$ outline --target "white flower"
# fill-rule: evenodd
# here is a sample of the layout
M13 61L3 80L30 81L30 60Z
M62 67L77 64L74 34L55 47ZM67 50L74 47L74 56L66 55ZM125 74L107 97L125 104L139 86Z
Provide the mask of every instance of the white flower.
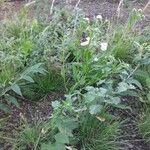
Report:
M138 12L142 12L142 9L138 9Z
M89 44L90 42L90 37L87 37L86 40L87 41L81 42L81 46L85 46Z
M89 23L90 23L90 21L88 17L86 17L84 18L82 19L86 21Z
M98 58L96 56L93 61L96 62L98 61Z
M44 134L46 133L46 130L42 128L41 133Z
M106 51L108 46L108 43L104 42L99 45L101 45L101 49L102 51Z
M102 18L103 20L102 15L97 15L96 18L100 20L102 20Z
M25 7L27 7L34 4L36 1L32 1L26 4L25 3Z

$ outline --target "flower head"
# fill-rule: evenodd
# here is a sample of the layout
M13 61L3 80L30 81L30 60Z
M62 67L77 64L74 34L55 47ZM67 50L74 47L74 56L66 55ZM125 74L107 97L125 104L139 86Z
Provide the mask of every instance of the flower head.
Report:
M93 61L96 62L98 61L98 58L96 56Z
M46 130L42 128L41 133L44 134L47 132Z
M102 51L106 51L108 46L108 43L104 42L103 42L99 45L101 45L101 49Z
M96 18L100 20L104 19L103 18L102 15L97 15Z
M88 17L86 17L84 18L82 19L86 21L89 23L90 23L90 19Z
M90 42L90 37L88 37L84 40L86 41L81 42L81 46L87 46Z

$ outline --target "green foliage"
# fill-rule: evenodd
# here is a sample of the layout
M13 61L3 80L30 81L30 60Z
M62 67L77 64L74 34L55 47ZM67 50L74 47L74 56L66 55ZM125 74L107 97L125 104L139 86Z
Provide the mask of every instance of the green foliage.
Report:
M144 114L139 122L138 126L141 133L145 139L149 142L150 140L150 115L149 104L148 106L147 104L146 109L144 112L146 114Z
M102 150L100 149L107 150L118 150L120 149L118 145L117 144L117 137L119 136L120 132L120 123L118 122L113 122L112 119L110 121L110 117L111 119L113 117L108 115L108 114L105 113L101 115L104 117L99 117L99 120L95 117L88 115L82 118L81 117L81 122L79 132L77 135L77 137L80 141L80 148L83 150L98 150L96 149Z
M29 85L30 84L22 86L23 95L27 98L31 100L35 100L37 101L41 99L52 92L64 91L64 86L63 79L60 74L60 71L58 70L51 70L49 69L46 74L47 75L37 75L39 76L35 75L33 76L34 82Z
M112 35L109 34L111 23L102 19L94 18L90 25L80 11L76 10L72 13L63 9L60 11L54 10L51 21L47 18L47 14L39 13L40 16L30 22L27 15L27 9L24 9L14 21L1 24L0 30L4 33L0 35L0 84L2 102L6 102L10 104L14 104L18 107L20 106L14 96L24 96L33 100L41 98L53 91L61 90L65 87L67 93L63 101L56 101L52 102L53 111L51 117L47 121L40 124L31 125L25 124L20 130L16 136L15 144L14 145L15 149L32 149L36 150L40 149L45 150L64 150L69 147L76 150L79 147L84 150L96 150L100 149L105 150L116 150L120 148L116 143L117 137L120 132L119 128L120 124L104 109L108 106L127 109L127 107L121 104L121 97L127 95L138 96L137 91L143 90L143 85L137 80L140 73L144 71L142 78L146 76L144 83L146 83L146 89L150 88L149 81L149 44L146 45L139 40L136 33L134 33L134 29L136 22L142 18L141 12L133 10L125 27L122 26L114 30ZM10 111L8 106L1 103L0 108L6 111ZM36 0L36 7L40 6L41 2ZM37 12L44 9L37 8ZM44 70L43 64L48 71ZM106 47L102 48L103 43ZM149 94L146 93L149 100ZM47 0L43 1L47 4Z
M1 85L0 89L1 89L0 97L7 101L9 103L15 104L15 106L19 107L19 105L17 101L14 96L13 95L12 97L10 92L12 91L16 94L20 96L22 96L21 87L21 85L23 85L27 83L32 83L35 81L32 78L33 75L36 74L43 74L43 76L46 72L47 71L43 68L42 64L38 63L40 64L37 64L33 66L29 67L23 72L18 76L13 79L14 80L9 81L9 83L5 85ZM3 102L2 100L1 106L0 104L1 109L8 112L9 110L9 109Z
M114 29L113 34L110 38L110 45L112 46L111 48L114 54L115 58L120 59L126 62L132 61L132 59L135 53L134 42L135 40L136 42L137 34L134 30L135 30L135 26L137 22L142 20L144 16L143 16L141 12L134 9L130 14L130 15L127 22L125 26L123 25L117 25L115 31Z

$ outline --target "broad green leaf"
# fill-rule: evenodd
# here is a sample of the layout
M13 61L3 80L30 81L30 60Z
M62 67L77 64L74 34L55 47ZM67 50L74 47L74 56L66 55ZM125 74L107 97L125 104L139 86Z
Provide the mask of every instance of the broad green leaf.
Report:
M50 143L43 143L41 146L41 150L54 150L54 145L49 142Z
M150 91L147 95L147 98L150 103Z
M9 102L7 103L11 103L15 105L15 106L19 108L20 107L18 102L16 98L12 96L8 95L5 95L5 99Z
M146 85L149 89L150 87L150 78L146 78Z
M127 91L129 89L134 89L134 86L130 84L129 86L129 84L124 82L120 82L118 85L118 91L119 93Z
M65 122L64 125L71 130L73 130L77 128L78 126L78 122L74 119L69 118L68 121Z
M118 105L121 101L119 97L113 97L111 98L112 104Z
M137 92L133 91L129 90L131 91L128 90L126 91L121 93L118 95L124 96L128 96L139 97L139 94Z
M18 84L13 84L11 87L12 90L17 94L21 96L22 96L21 90Z
M85 100L88 102L91 102L95 100L95 96L93 94L89 93L88 93L83 96L85 96Z
M69 139L68 135L60 133L59 133L55 135L55 138L56 142L64 144L67 143L69 143Z
M115 97L111 96L108 98L104 99L104 102L108 104L114 105L118 105L120 102L121 101L119 97Z
M45 144L45 143L41 145L41 150L66 150L65 145L60 143L56 143L58 142L52 144L50 143Z
M123 82L121 82L117 85L119 85L118 88L118 92L120 92L120 93L125 91L129 88L127 88L128 84Z
M150 58L146 58L144 59L143 59L139 61L141 63L139 64L148 65L150 64Z
M114 106L116 108L123 109L127 109L131 111L132 111L132 108L129 106L127 106L123 104L120 104L116 105L111 105Z
M52 150L66 150L65 144L60 143L56 142L54 145L54 149ZM49 150L50 150L50 149L49 148Z
M102 107L102 105L92 105L93 106L90 106L89 110L90 114L93 114L91 115L99 113L101 111Z
M142 90L143 89L141 83L138 81L134 79L131 79L127 82L135 85Z
M0 103L0 110L1 110L7 113L11 113L11 109L6 105L4 103Z
M105 96L107 92L108 91L104 88L99 88L100 91L98 92L98 96L102 97L106 97Z
M32 83L35 81L29 76L25 75L21 77L23 78L21 79L23 79Z
M58 121L57 119L56 123L56 127L58 127L59 132L68 136L70 137L74 136L72 134L72 131L64 125L63 121Z
M53 101L52 104L53 109L54 108L58 108L60 106L60 102L58 101Z
M149 75L148 72L140 69L139 68L136 72L135 70L135 75L138 76L146 78L150 76Z

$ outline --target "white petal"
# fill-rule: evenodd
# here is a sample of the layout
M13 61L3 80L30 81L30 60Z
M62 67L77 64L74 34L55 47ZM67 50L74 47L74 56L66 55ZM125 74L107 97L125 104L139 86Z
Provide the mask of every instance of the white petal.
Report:
M102 51L106 51L108 46L108 43L104 42L102 43L101 44L101 49Z
M90 37L87 37L85 42L83 42L82 41L81 46L85 46L89 44L90 40Z
M94 59L94 62L97 62L98 60L98 58L96 56Z
M103 20L102 15L97 15L96 18L102 20L102 18Z
M46 133L46 129L45 131L42 127L41 133L44 134Z
M89 23L90 21L88 17L84 18L83 19Z

